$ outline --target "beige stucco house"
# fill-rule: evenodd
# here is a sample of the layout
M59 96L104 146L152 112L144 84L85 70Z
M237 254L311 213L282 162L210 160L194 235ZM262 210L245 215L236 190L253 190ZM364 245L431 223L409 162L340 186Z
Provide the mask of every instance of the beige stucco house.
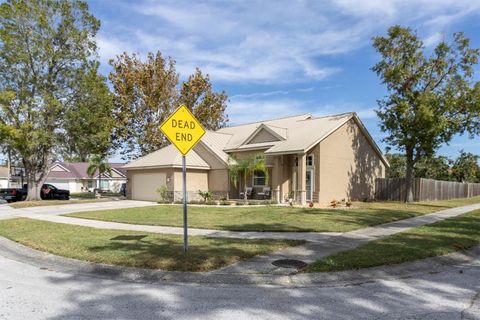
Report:
M256 153L263 153L266 157L269 174L268 179L260 172L248 177L247 187L253 187L253 198L268 184L271 190L271 199L277 202L285 202L291 194L296 201L303 204L310 202L326 204L333 200L350 199L355 200L368 199L374 196L375 178L385 177L385 168L389 164L355 112L331 116L317 117L307 114L223 128L217 131L208 131L190 153L186 156L188 200L198 199L198 190L212 191L217 198L239 199L244 187L239 179L240 184L236 187L231 183L228 173L228 166L230 154L240 158ZM175 200L180 200L182 196L182 155L171 145L143 157L123 167L127 173L127 198L139 200L158 200L158 194L154 191L161 186L166 186Z

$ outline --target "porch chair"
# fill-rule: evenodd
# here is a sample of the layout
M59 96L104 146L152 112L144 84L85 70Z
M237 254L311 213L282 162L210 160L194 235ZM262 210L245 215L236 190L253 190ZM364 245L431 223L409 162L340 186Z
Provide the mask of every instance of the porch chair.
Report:
M268 198L270 198L271 190L271 188L269 187L263 187L262 191L257 193L258 197L263 197L264 200Z
M246 190L246 193L247 199L252 197L253 188L251 187L247 187ZM240 199L244 199L245 193L245 192L240 192Z

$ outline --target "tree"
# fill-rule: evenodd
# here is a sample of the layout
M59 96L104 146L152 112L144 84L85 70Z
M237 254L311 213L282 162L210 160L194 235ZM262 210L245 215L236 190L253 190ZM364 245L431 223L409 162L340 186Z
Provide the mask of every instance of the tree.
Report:
M390 154L392 153L388 153L385 155L390 165L390 167L386 169L386 177L389 178L400 178L405 177L406 162L405 159L404 155L398 153Z
M86 162L93 154L106 154L111 147L110 140L114 123L112 118L113 104L113 97L106 83L106 78L98 74L98 63L94 63L88 70L82 70L76 83L74 106L66 111L65 116L65 125L64 127L66 134L62 136L64 139L61 150L64 160L69 161L73 161Z
M111 169L112 171L111 165L107 162L105 161L105 157L101 155L97 154L91 157L89 161L89 165L87 168L87 173L89 177L93 177L97 172L98 176L98 188L101 192L101 175L107 173L111 175Z
M238 185L238 180L241 175L243 177L244 195L244 200L247 201L247 177L252 175L256 172L261 172L265 174L267 182L268 184L268 169L266 166L266 159L264 155L260 153L254 154L244 159L240 159L234 156L230 156L229 161L228 169L230 179L236 188Z
M180 89L179 78L175 68L175 61L170 58L164 58L158 51L156 54L148 53L146 61L142 61L136 54L123 53L110 63L113 69L109 76L114 92L114 109L115 127L113 133L113 140L125 158L135 158L155 151L170 143L160 132L159 127L173 111L182 103L186 105L199 120L206 129L215 130L225 125L227 119L225 112L227 98L224 92L218 93L214 92L208 75L203 75L199 69L184 82Z
M0 132L1 143L9 145L21 158L25 169L28 186L27 200L40 200L40 190L54 157L53 150L59 146L65 133L65 115L74 104L74 84L80 71L88 67L90 58L96 51L94 37L100 25L99 21L88 12L88 5L84 2L77 0L70 1L66 0L8 0L0 5Z
M415 165L414 170L414 177L419 178L424 178L447 181L452 179L450 172L451 161L448 157L442 156L434 156L420 159ZM386 157L390 164L390 168L387 169L386 175L390 178L404 178L406 173L406 157L402 154L397 153L393 154L386 153Z
M457 182L479 182L478 177L480 172L480 168L478 162L480 157L472 153L465 152L461 149L460 154L453 164L452 169L452 173L455 178Z
M420 159L415 165L414 169L415 177L422 178L433 179L437 180L448 181L452 180L452 177L450 173L450 168L452 160L447 157L443 156L431 156L433 157L424 158Z
M387 87L388 96L378 101L379 108L376 112L380 120L381 130L390 134L383 140L406 155L406 202L413 202L412 184L415 164L421 159L431 157L442 144L449 142L455 133L462 133L469 129L472 134L479 130L472 125L478 117L477 104L475 100L475 87L473 83L473 65L478 62L479 49L471 49L467 38L461 33L455 33L452 45L443 41L436 46L431 56L427 57L424 53L425 48L423 43L411 29L398 26L389 28L387 37L378 36L373 39L373 46L381 56L381 60L372 68Z

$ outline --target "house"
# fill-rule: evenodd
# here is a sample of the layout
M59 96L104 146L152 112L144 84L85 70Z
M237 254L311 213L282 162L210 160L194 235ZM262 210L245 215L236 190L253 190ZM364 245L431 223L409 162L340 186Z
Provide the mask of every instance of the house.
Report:
M74 163L58 162L52 165L46 180L45 183L51 184L58 188L68 190L72 193L80 192L94 189L99 187L98 171L91 177L87 175L88 162L78 162ZM101 189L119 193L122 183L126 183L126 171L122 168L124 164L120 163L110 163L112 170L111 174L106 173L102 174L101 181Z
M9 170L7 166L0 166L0 188L8 188L9 186L9 182L8 184L9 178Z
M239 159L258 153L265 154L268 168L268 180L261 171L247 177L247 187L253 187L253 198L266 186L270 187L272 201L283 202L293 195L296 202L303 204L310 202L327 204L332 200L349 199L356 200L373 198L374 194L375 178L384 177L388 162L358 117L354 112L336 115L319 117L306 114L247 124L226 127L216 131L207 131L198 144L186 155L187 177L187 196L189 200L198 199L198 190L209 190L218 198L240 199L245 186L242 185L243 178L238 179L239 185L235 186L230 181L228 171L229 156L233 155ZM172 144L123 166L127 173L127 198L139 200L159 200L154 190L165 185L175 201L182 197L182 156Z

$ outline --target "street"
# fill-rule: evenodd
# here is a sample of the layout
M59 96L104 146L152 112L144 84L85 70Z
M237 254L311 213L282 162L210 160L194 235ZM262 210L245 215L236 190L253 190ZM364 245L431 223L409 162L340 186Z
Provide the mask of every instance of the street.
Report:
M229 319L449 319L479 319L480 259L462 267L458 266L441 273L421 275L415 278L377 281L358 285L335 287L315 287L295 288L271 286L262 286L146 283L123 282L88 276L73 275L47 270L1 257L0 262L0 319L16 320L23 319Z

